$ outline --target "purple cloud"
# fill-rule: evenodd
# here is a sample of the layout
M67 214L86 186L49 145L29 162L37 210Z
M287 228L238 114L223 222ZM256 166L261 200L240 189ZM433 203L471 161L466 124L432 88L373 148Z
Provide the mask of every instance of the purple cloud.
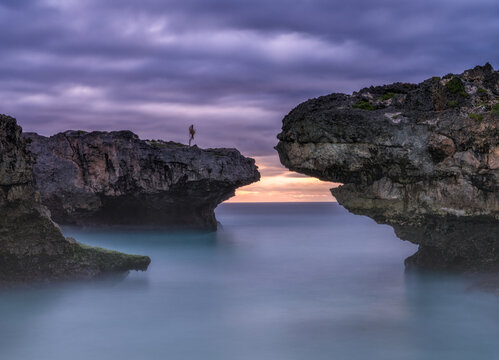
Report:
M247 155L260 156L272 155L282 117L294 106L304 100L334 91L350 92L364 86L395 81L415 81L449 72L460 72L466 68L489 61L495 66L499 57L499 4L496 0L466 1L454 0L403 2L394 0L372 1L276 1L192 0L175 1L141 0L81 1L71 0L21 1L1 1L0 18L2 24L0 62L0 112L16 116L25 130L49 134L67 129L131 129L142 137L187 141L187 126L193 122L198 130L197 143L201 146L222 146L237 147Z

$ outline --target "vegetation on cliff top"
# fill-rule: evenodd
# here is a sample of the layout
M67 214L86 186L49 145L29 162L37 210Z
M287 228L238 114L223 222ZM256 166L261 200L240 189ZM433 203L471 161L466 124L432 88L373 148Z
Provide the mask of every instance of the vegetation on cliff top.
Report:
M363 109L364 110L368 110L373 111L371 110L376 110L376 107L368 101L361 99L362 100L358 100L353 106L353 108Z

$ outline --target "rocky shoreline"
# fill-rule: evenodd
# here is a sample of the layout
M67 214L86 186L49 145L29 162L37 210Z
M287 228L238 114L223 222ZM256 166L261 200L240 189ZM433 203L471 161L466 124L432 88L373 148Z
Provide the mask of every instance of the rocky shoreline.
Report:
M69 131L49 137L45 137L32 133L23 134L15 119L5 115L0 115L0 286L16 283L77 279L91 279L108 273L125 273L130 270L147 270L150 260L148 256L131 255L84 245L71 238L65 238L56 223L78 225L136 225L179 226L215 230L217 226L214 210L218 204L234 195L236 188L260 180L260 175L253 159L244 157L235 149L206 149L158 140L141 140L130 131L98 132Z
M218 204L235 195L235 189L259 180L260 175L253 159L244 157L235 149L201 149L197 147L159 140L142 140L135 134L129 131L99 132L67 131L48 137L28 133L24 135L29 141L28 149L35 154L37 159L34 168L36 186L41 195L42 203L49 208L55 221L61 224L92 225L143 225L196 228L214 230L218 227L214 211Z
M366 215L380 223L392 225L399 237L419 245L419 252L406 260L407 267L446 269L499 270L499 73L487 64L461 73L431 78L419 84L400 83L363 89L351 95L333 94L306 101L295 108L284 118L277 148L282 164L291 170L329 181L340 182L345 184L331 191L339 203L355 214Z
M11 116L0 115L0 286L17 282L62 280L69 279L91 279L107 273L120 273L132 270L147 270L151 258L145 256L124 254L119 252L83 245L73 239L64 237L59 227L51 220L49 211L41 204L39 195L34 186L33 171L34 158L26 148L26 142L21 135L22 130Z

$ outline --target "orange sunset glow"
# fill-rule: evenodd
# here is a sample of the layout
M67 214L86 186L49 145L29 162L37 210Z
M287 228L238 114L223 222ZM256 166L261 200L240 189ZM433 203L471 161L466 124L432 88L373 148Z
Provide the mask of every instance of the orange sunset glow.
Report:
M236 190L236 195L226 202L330 202L335 200L330 191L330 189L341 184L321 181L315 178L310 177L290 171L280 164L277 155L271 155L267 156L254 157L258 166L262 176L260 181Z

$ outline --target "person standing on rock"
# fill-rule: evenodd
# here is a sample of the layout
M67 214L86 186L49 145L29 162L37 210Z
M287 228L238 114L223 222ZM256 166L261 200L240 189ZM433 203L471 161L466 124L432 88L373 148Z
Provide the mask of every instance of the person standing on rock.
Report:
M194 128L194 125L193 124L189 126L189 146L191 146L191 141L194 140L194 136L196 132Z

